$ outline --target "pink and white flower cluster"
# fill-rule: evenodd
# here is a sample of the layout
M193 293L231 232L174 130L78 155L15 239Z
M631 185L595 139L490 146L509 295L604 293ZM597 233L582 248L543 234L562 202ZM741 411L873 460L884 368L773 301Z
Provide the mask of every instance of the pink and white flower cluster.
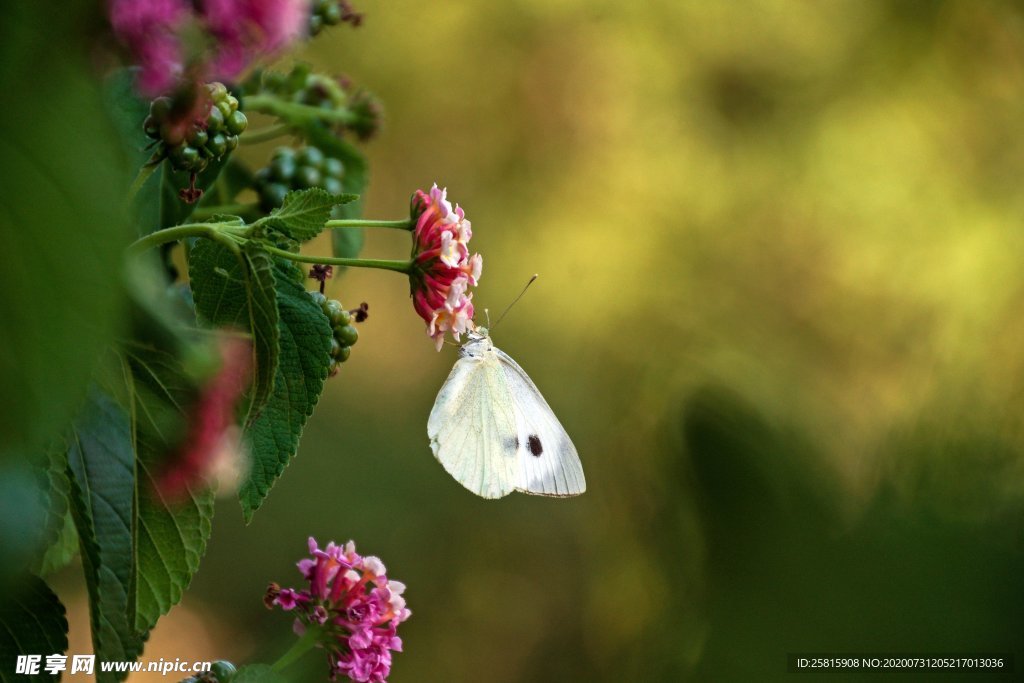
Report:
M453 208L446 196L446 189L439 189L435 183L428 194L419 189L412 198L411 215L415 221L413 254L414 268L410 278L414 308L427 324L427 334L433 339L438 350L442 347L445 332L450 331L457 342L461 335L474 329L472 295L467 288L478 285L482 270L482 257L479 253L470 256L468 244L472 236L471 224L458 204Z
M157 491L165 498L177 499L188 492L190 488L208 485L219 468L232 467L241 456L238 444L238 432L235 413L239 401L250 382L252 362L252 345L249 339L225 334L219 340L218 348L221 358L220 368L201 390L194 405L190 408L187 432L180 446L162 465L162 469L155 481Z
M396 634L397 626L412 615L402 595L406 587L402 583L387 579L385 566L378 557L358 555L352 540L343 546L330 543L322 550L311 536L308 541L311 558L300 561L297 566L309 583L308 590L282 589L271 583L265 601L268 607L276 606L298 613L293 629L302 636L308 628L321 629L319 645L327 650L332 679L340 673L359 683L383 683L389 674L392 662L391 651L402 651L402 641Z
M137 86L148 96L163 94L175 88L186 77L199 80L229 80L235 77L255 58L276 52L301 35L308 24L311 0L109 0L110 21L116 36L129 50L140 69ZM189 43L196 35L206 35L207 41Z

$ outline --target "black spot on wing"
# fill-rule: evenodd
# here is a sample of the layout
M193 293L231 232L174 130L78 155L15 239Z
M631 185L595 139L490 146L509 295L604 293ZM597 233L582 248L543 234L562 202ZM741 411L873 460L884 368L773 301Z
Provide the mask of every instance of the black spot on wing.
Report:
M536 435L531 434L528 438L528 444L530 452L533 456L538 457L543 453L543 447L540 438Z

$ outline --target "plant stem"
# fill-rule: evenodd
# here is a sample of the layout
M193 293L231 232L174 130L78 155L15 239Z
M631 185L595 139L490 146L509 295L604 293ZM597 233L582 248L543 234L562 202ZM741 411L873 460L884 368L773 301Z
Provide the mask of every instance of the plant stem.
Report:
M328 109L281 100L275 96L267 94L256 94L246 98L245 103L247 108L255 110L284 119L290 123L295 124L302 121L317 120L334 123L349 124L355 122L355 116L346 109Z
M354 219L343 219L329 220L324 224L325 229L355 228L358 227L377 227L410 230L414 227L414 223L412 219L389 220L372 220L358 218Z
M223 231L224 225L212 223L195 223L176 226L156 231L137 240L129 246L127 250L129 254L139 254L149 249L165 243L176 241L190 237L205 237L220 242L233 251L238 251L238 243Z
M270 246L263 246L265 250L273 254L292 261L305 263L369 268L389 270L406 274L411 272L413 265L413 261L384 260L372 259L344 258L312 256L297 254Z
M201 206L195 209L192 214L193 218L203 219L211 217L218 214L225 215L242 215L258 206L256 203L240 204L226 204L210 206Z
M283 123L265 127L247 132L240 136L239 140L241 144L255 144L275 139L289 133L292 128L288 125Z
M276 672L280 672L314 647L320 634L320 628L308 627L306 632L275 662L271 665L271 669Z

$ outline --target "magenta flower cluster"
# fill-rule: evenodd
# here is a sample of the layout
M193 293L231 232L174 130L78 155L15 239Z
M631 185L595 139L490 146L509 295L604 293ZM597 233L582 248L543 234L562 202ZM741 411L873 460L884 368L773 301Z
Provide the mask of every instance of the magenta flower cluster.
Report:
M297 634L302 635L312 628L319 631L318 645L326 650L333 677L344 675L359 683L380 683L386 680L392 664L392 651L402 651L402 642L396 633L398 625L412 615L403 597L405 587L402 583L388 579L385 567L378 557L358 555L352 540L343 546L330 543L322 550L313 537L308 541L311 558L300 561L297 566L309 584L309 589L297 590L270 584L265 601L268 607L276 606L297 614L294 627Z
M410 275L411 291L414 308L427 325L427 334L433 339L438 350L442 347L445 333L450 331L456 341L460 341L460 336L474 329L472 295L467 289L478 284L482 270L482 258L480 254L470 255L468 244L472 236L471 223L457 204L453 207L447 198L446 189L439 189L435 183L428 193L418 189L412 198L411 215L415 223L413 230L413 251L414 269Z
M253 59L276 52L301 35L308 23L310 1L306 0L110 0L109 9L111 25L117 38L127 47L140 70L137 87L147 95L154 96L170 91L187 78L203 81L234 79Z

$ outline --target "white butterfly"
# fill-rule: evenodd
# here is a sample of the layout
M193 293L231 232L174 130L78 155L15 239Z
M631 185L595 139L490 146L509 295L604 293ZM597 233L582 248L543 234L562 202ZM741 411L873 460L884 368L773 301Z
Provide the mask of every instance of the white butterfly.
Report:
M559 497L575 496L584 492L586 487L582 466L572 441L533 382L517 363L493 344L485 327L468 334L468 340L460 347L458 359L437 397L428 421L428 434L434 455L458 482L481 497L492 499L503 497L514 490L531 494Z

